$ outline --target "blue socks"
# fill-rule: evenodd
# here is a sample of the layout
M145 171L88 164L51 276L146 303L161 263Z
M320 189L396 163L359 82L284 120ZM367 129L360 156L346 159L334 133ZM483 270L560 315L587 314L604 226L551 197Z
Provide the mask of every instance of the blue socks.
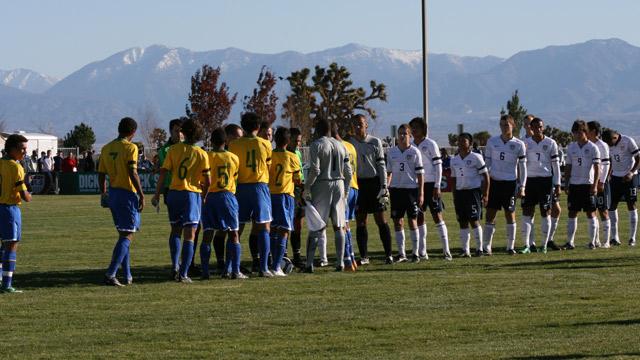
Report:
M169 245L171 257L172 267L173 270L178 270L179 266L180 250L180 235L170 235L169 240Z
M130 263L130 249L128 249L122 263L122 268L124 275L127 280L132 280L132 277Z
M232 272L235 273L240 273L241 255L242 251L241 244L239 243L232 243L232 250L233 248L232 255Z
M130 242L128 238L120 238L117 242L114 248L111 262L107 270L107 276L111 277L115 277L117 272L118 268L123 261L129 250Z
M233 267L235 259L235 249L234 245L236 245L227 239L226 245L226 249L225 254L226 258L225 265L225 270L228 274L232 274L230 273L234 272Z
M7 288L11 287L12 283L12 277L15 270L16 264L16 252L14 251L5 250L2 255L3 270L2 275L2 288L6 289Z
M180 276L184 278L188 277L188 271L193 259L194 251L194 240L189 241L185 240L182 245L182 262L180 266Z
M352 260L353 260L351 255L353 251L352 249L351 236L351 232L352 231L348 230L345 233L345 253L344 258L345 266L350 267L352 266Z
M209 270L209 264L211 253L211 244L204 241L203 241L200 246L200 256L202 271L202 275L203 277L207 277L210 275Z
M268 266L268 262L270 251L270 241L269 232L265 229L259 231L257 236L258 238L258 245L260 265L260 271L264 273L269 272Z
M287 237L282 236L275 231L274 230L271 240L272 262L272 270L275 271L281 269L280 264L282 262L285 253L287 249Z

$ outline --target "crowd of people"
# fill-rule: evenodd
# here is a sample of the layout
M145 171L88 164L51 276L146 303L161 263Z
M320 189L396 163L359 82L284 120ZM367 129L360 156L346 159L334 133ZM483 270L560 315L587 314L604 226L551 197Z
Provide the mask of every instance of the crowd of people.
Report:
M170 227L169 246L172 280L191 284L199 231L204 233L199 248L202 279L208 279L214 273L229 279L243 279L251 272L263 277L286 277L296 265L305 273L314 273L315 250L320 250L319 266L328 266L326 234L329 218L334 232L336 272L351 271L369 264L367 216L372 214L384 252L384 264L428 260L426 212L430 214L442 247L442 258L451 262L448 227L444 219L440 185L445 161L450 168L453 185L453 203L459 230L461 257L493 255L496 213L504 211L507 255L575 249L578 213L585 212L588 225L588 249L621 245L617 206L623 200L629 212L628 246L634 246L637 226L637 172L640 167L640 152L634 140L613 130L603 130L597 121L575 121L571 130L574 141L568 146L563 177L560 166L561 157L557 142L544 135L544 120L528 115L524 125L526 133L521 140L514 136L515 120L507 114L499 118L500 135L490 138L483 153L474 150L471 134L459 133L455 155L449 158L427 134L427 123L420 117L398 127L396 145L385 152L382 140L369 134L367 117L355 114L344 132L325 119L317 119L313 140L309 145L306 177L303 171L299 129L279 127L274 131L254 113L244 113L239 126L232 123L211 132L209 152L196 145L202 140L203 129L193 119L177 119L170 121L170 140L159 150L160 176L151 204L159 208L161 196L168 209ZM122 286L133 283L129 249L134 233L140 229L140 215L146 203L138 175L140 159L137 146L131 142L138 125L132 118L123 118L118 125L119 137L103 147L98 167L102 206L109 208L119 235L104 279L107 285ZM20 202L32 200L24 184L24 169L16 162L23 161L26 138L11 134L5 146L6 155L0 163L2 193L0 199L3 277L1 290L15 293L11 284L20 232ZM561 211L560 200L562 188L567 195L568 213L566 242L559 246L554 239ZM252 261L251 269L241 267L241 238L246 224L250 224L248 240ZM301 253L302 217L310 217L305 260ZM521 248L516 249L516 200L521 199ZM389 208L397 250L394 257L391 229L384 216ZM349 221L356 221L356 257ZM410 252L405 249L405 219L411 242ZM208 269L212 251L218 263L215 270ZM540 230L534 227L536 207L540 216ZM43 166L56 166L50 157L44 157ZM293 258L289 259L287 250L290 238ZM122 283L116 276L119 269L123 269ZM471 251L470 238L475 239L475 250Z

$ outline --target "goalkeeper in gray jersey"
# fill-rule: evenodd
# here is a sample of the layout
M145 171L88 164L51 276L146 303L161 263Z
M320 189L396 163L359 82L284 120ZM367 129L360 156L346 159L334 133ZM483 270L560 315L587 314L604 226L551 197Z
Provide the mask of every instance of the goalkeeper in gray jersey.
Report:
M309 171L305 183L305 200L311 203L316 209L322 219L331 218L335 234L336 258L336 271L343 271L344 265L345 233L344 235L346 201L352 174L348 153L343 144L339 141L331 137L330 124L326 119L319 119L316 123L315 133L317 138L311 145L309 149ZM313 272L313 261L319 237L324 229L309 232L307 246L307 259L305 271L309 273Z

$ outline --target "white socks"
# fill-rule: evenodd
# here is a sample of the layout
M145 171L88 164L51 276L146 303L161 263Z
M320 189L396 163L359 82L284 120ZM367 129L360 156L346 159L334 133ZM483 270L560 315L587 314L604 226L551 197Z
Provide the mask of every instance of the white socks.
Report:
M443 252L443 254L448 255L450 255L449 241L448 236L448 231L446 225L444 221L441 221L440 223L436 225L441 241Z
M551 219L549 231L548 241L554 241L554 236L558 226L558 223L559 219L555 217L551 217Z
M592 218L588 219L588 231L590 240L590 244L595 246L598 233L598 226L599 228L598 220L596 216Z
M419 249L418 245L419 241L419 230L417 229L413 229L409 231L412 244L412 253L415 257L419 255Z
M469 229L467 228L461 228L460 231L460 242L462 250L462 252L467 253L465 254L470 254L469 242L470 238Z
M405 237L404 230L399 230L401 231L395 231L395 234L399 257L406 257L405 248ZM415 250L415 245L414 248Z
M418 226L418 255L425 257L427 253L426 241L427 233L427 228L426 223L422 225Z
M602 228L602 233L604 241L602 242L605 244L609 244L610 234L611 227L611 223L610 219L606 219L608 220L604 220L601 222Z
M493 237L495 230L495 224L486 223L485 225L483 238L484 246L484 250L490 253L492 249L492 243Z
M615 239L619 241L618 226L618 211L617 209L613 211L609 211L610 225L610 237L607 239L605 239L605 243L609 243L610 239Z
M634 240L635 241L637 229L638 221L638 213L637 209L634 210L629 212L629 219L630 235L630 239Z
M472 230L474 237L476 241L476 251L482 251L483 239L482 227L479 224L478 227L473 229Z
M567 242L572 245L574 245L574 242L577 224L577 217L575 218L568 218L567 221Z
M523 214L522 219L522 235L524 242L524 246L526 247L530 247L530 236L532 232L533 227L532 218L531 216L524 216Z
M322 262L328 262L327 253L327 242L326 229L323 229L320 233L318 237L318 247L320 258Z
M545 216L547 217L542 217L541 222L542 238L543 240L542 247L546 247L550 237L551 217L549 216Z
M515 241L516 225L515 223L511 224L506 224L507 242L507 250L514 249L515 245Z

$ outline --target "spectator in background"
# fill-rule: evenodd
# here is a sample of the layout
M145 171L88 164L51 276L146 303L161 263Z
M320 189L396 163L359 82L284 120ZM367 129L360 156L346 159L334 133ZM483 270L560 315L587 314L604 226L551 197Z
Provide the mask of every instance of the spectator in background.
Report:
M43 191L44 195L48 193L53 189L53 177L52 172L54 168L54 164L53 160L51 156L51 150L48 150L46 153L44 152L41 153L41 159L39 160L41 168L41 172L45 175L45 183Z
M443 169L447 169L450 168L451 157L450 156L445 148L440 148L441 155L443 163L442 162Z
M153 164L146 156L143 152L138 163L138 170L141 171L150 172L154 170Z
M77 170L77 160L73 152L70 152L68 156L62 160L61 169L62 172L67 173L76 172Z
M91 151L87 150L85 154L83 170L86 172L95 172L96 166L95 167L95 162L93 159L93 151Z
M53 170L54 172L58 172L62 171L63 153L62 151L58 151L57 155L53 157L53 161L54 165L53 166ZM50 157L50 150L49 152L48 151Z
M239 125L235 124L232 123L225 126L224 128L226 136L226 140L225 149L227 149L230 143L234 140L241 138L244 134L244 133L242 129Z

